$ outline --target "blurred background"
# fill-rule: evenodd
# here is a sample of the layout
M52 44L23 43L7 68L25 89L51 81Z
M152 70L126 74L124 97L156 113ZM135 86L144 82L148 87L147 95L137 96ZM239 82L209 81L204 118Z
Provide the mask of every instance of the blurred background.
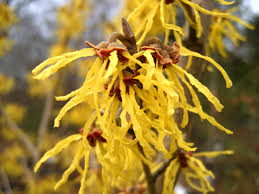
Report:
M45 81L37 81L32 79L31 70L47 58L85 47L84 41L88 40L95 44L106 39L112 31L119 30L119 25L113 21L120 18L123 1L111 0L54 0L50 1L42 0L0 0L0 193L65 193L77 193L79 186L79 178L77 173L72 174L70 181L57 192L54 192L53 187L71 161L72 147L66 152L43 165L39 173L34 174L32 170L35 163L44 152L55 145L58 140L68 135L76 132L83 126L90 111L86 104L81 105L78 109L70 111L65 117L60 128L53 128L53 120L64 103L56 102L54 96L62 95L78 88L81 84L88 69L92 62L91 58L77 61L58 74ZM243 35L247 37L247 41L241 43L239 47L235 47L227 38L226 41L228 57L224 58L216 53L212 56L225 68L233 82L233 88L225 89L224 82L217 72L205 72L201 81L211 89L219 98L225 107L222 112L218 113L204 100L205 111L215 116L217 120L227 128L233 130L234 134L230 136L224 134L205 121L203 122L195 116L193 122L192 139L198 146L200 151L230 149L235 151L235 155L206 161L206 165L215 173L216 178L213 182L215 193L224 194L252 194L259 193L259 116L258 112L259 106L259 5L256 0L237 1L240 10L235 14L257 27L253 31L245 29L238 25L236 26ZM93 170L90 174L91 178L87 185L88 193L98 193L98 187L93 188L89 186L100 176L98 170ZM177 188L178 193L196 193L189 189L184 180L180 179L180 184ZM96 185L100 184L97 180Z

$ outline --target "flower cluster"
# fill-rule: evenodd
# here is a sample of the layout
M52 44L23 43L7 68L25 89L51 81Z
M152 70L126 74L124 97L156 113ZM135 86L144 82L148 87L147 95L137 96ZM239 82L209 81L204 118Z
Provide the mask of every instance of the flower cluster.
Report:
M227 53L226 53L224 44L223 39L225 37L229 38L234 44L235 46L239 46L239 41L244 41L247 39L241 34L240 34L232 23L231 20L236 22L249 29L254 29L254 26L251 25L243 21L236 16L232 15L231 15L227 18L217 17L213 17L212 20L212 24L211 22L210 29L208 39L209 43L207 47L207 55L211 55L211 51L217 50L223 57L227 57ZM227 13L232 13L236 11L238 7L234 7L230 9L225 11ZM214 12L220 12L217 8Z
M179 150L176 154L176 155L175 159L171 162L165 173L165 177L163 190L162 194L174 193L171 186L169 185L173 185L176 179L179 167L180 168L181 168L186 180L188 183L192 188L205 194L208 192L212 192L215 190L214 189L208 179L208 177L215 178L213 173L205 167L201 160L197 158L203 156L205 156L211 158L217 157L217 156L225 154L230 155L228 154L233 154L233 151L228 150L224 151L204 152L195 153L189 152L185 152L181 150ZM199 183L196 183L198 179Z
M129 22L132 26L134 31L136 32L135 34L138 39L138 46L142 43L147 35L151 30L157 26L152 23L158 18L159 18L165 33L165 43L167 44L171 30L177 32L182 35L184 34L183 28L177 25L176 21L177 11L178 6L182 10L186 19L193 28L196 29L198 38L201 37L203 29L202 28L200 13L206 14L207 15L227 18L231 17L229 13L220 12L216 12L210 11L202 7L197 3L195 3L189 0L157 0L153 1L149 0L144 0L131 12L127 18ZM217 1L223 5L229 5L235 2L229 2L222 0ZM188 10L192 10L195 19L194 22L191 15L192 13Z
M79 193L83 193L89 164L89 154L93 149L102 168L102 178L105 186L103 192L108 193L110 186L121 186L121 181L128 182L136 177L125 177L125 174L137 176L130 171L141 161L148 166L152 166L152 159L157 152L162 152L165 158L171 158L175 151L179 148L188 152L196 150L192 142L185 142L182 129L189 123L188 112L194 113L207 120L213 125L228 134L233 133L221 125L211 116L204 112L194 88L204 95L215 107L217 111L221 111L223 106L217 98L205 86L178 64L180 57L188 55L207 59L221 72L226 81L227 88L231 86L231 82L223 68L213 60L205 57L182 47L181 41L177 41L171 45L165 44L157 38L148 38L138 47L133 33L127 21L123 17L122 21L123 33L113 33L108 41L96 45L86 42L91 48L85 48L81 50L67 53L47 59L33 70L36 79L46 79L73 61L82 57L97 56L89 70L81 87L64 96L56 97L59 102L69 100L59 113L55 120L55 127L59 127L61 120L68 111L82 103L87 103L94 110L80 133L71 136L61 141L52 149L45 154L35 166L35 171L49 158L56 155L73 142L78 142L78 147L72 163L65 172L61 180L56 184L55 189L65 183L72 172L76 170L82 173L81 185ZM175 121L176 110L182 108L183 115L180 127ZM192 96L192 102L187 101L185 87ZM165 146L164 138L170 136L170 147ZM81 170L80 161L83 157L85 161L84 170ZM185 166L190 164L185 160ZM118 39L122 45L117 42Z

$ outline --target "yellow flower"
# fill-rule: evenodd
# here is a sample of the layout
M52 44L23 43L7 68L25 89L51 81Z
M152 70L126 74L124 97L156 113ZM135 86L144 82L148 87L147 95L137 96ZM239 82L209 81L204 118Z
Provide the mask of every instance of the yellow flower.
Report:
M72 142L77 142L77 148L71 164L67 170L64 173L60 181L55 185L54 189L57 190L62 184L66 183L71 173L77 170L81 175L81 186L79 192L79 194L83 193L86 185L86 179L89 166L89 155L91 151L95 151L96 157L102 168L102 178L104 189L103 193L107 193L111 186L119 186L123 185L128 182L132 181L132 177L136 179L136 173L131 174L129 173L136 172L136 165L141 165L138 163L139 159L136 156L134 149L128 148L124 145L120 145L119 142L111 142L105 133L101 133L100 129L90 129L89 123L92 123L88 121L80 135L78 134L72 135L57 143L54 148L45 153L35 166L34 171L36 172L42 164L50 158L55 156L60 153L63 149L67 148ZM83 170L80 164L80 162L84 157L84 165ZM93 120L96 115L90 118L89 120ZM117 145L119 147L114 147Z
M218 112L222 110L223 106L215 96L206 87L190 74L176 64L179 59L179 55L191 55L209 60L222 72L223 76L226 80L227 87L231 86L231 82L223 68L210 58L198 54L181 47L176 43L173 46L165 45L159 40L148 39L141 48L143 50L132 55L127 52L125 48L120 47L116 42L103 42L96 46L87 42L92 48L88 48L47 59L32 71L37 79L45 79L69 63L81 57L93 56L95 54L98 56L86 76L85 81L82 87L64 96L55 98L59 101L62 101L70 99L66 105L62 108L55 120L55 127L59 127L60 121L67 112L74 107L86 101L96 112L97 123L108 135L111 140L117 139L121 142L129 141L126 137L129 130L133 129L135 138L131 144L136 144L137 141L142 147L145 156L150 159L156 153L151 145L168 157L176 150L176 144L187 151L193 151L197 148L191 148L192 143L185 142L181 131L174 120L175 108L182 108L184 112L181 127L185 127L188 122L188 112L192 112L197 114L203 119L205 119L215 126L229 134L233 133L228 130L215 121L215 119L203 112L202 108L197 95L191 85L195 86L215 107ZM194 107L188 104L184 90L180 82L179 77L188 88L192 96ZM172 136L170 150L166 150L164 145L163 140L166 135ZM120 119L120 125L117 124L117 119ZM150 129L155 128L157 134ZM52 63L52 66L45 67Z
M167 0L152 1L150 4L150 0L143 0L139 5L134 11L129 14L128 19L133 25L133 30L135 27L135 32L141 32L141 37L137 38L138 42L136 43L140 46L143 42L148 32L152 29L153 18L156 14L160 14L161 21L162 25L165 29L165 44L167 44L169 40L170 30L172 30L175 38L180 47L180 52L179 50L181 56L188 56L188 62L186 66L186 70L190 69L192 62L192 58L195 57L200 58L207 61L220 71L226 81L226 87L228 88L232 86L232 82L231 81L224 70L216 61L211 58L192 51L184 47L182 43L182 39L183 31L181 27L178 27L176 22L177 10L175 5L178 5L184 12L184 14L190 25L195 29L197 33L197 37L200 38L202 31L202 27L199 12L205 14L220 18L225 19L236 21L244 25L248 25L237 17L227 13L216 11L209 11L199 6L199 5L188 0L177 0L173 1ZM143 25L139 25L139 24L134 27L134 19L139 17L143 11L147 11L151 14L146 14L146 18L141 17L141 21L144 21ZM193 9L195 18L195 22L193 22L186 9L187 4ZM234 2L228 2L221 0L219 0L219 3L226 5L232 4ZM152 8L148 9L147 8L152 5ZM160 11L158 13L158 7Z
M161 46L162 42L156 39L146 41L149 42L151 46L145 46L140 48L151 48L136 54L135 57L131 57L141 68L140 74L133 79L139 80L143 85L144 90L140 90L137 86L133 86L132 93L136 92L137 96L142 100L143 111L147 110L151 112L155 115L152 119L153 123L150 125L155 126L160 137L160 130L162 134L169 133L175 134L179 146L186 150L192 151L192 149L188 147L188 143L184 143L181 132L178 127L173 118L175 108L182 108L184 113L181 127L185 127L188 122L188 112L192 112L198 114L203 119L205 119L215 126L224 131L228 134L232 134L232 132L228 130L215 121L215 119L203 112L200 102L196 93L192 86L196 87L215 107L218 112L222 110L223 106L215 96L210 92L208 88L198 81L195 77L179 66L170 61L171 58L166 58L160 55L158 51L162 49L161 53L169 52L165 46ZM191 106L187 101L185 92L181 83L181 80L188 89L191 94L194 107ZM228 86L232 83L223 69L219 66L218 66L226 79ZM140 55L145 56L147 63L142 63L135 58ZM173 51L179 50L181 56L185 50L175 46L176 47ZM138 112L140 118L143 120L145 118L145 114L140 115ZM170 65L160 64L169 61ZM166 153L164 148L157 149ZM179 55L173 52L177 59ZM148 119L143 123L149 124ZM159 118L156 123L154 117ZM156 47L152 47L152 45L161 45ZM163 134L160 138L161 142L163 139ZM160 147L164 144L160 143ZM130 57L130 56L124 56L130 58ZM129 107L130 103L127 104ZM126 111L130 114L128 110ZM191 51L188 51L187 54Z
M208 152L192 153L188 153L180 150L176 153L176 157L170 164L167 168L165 174L163 190L163 192L161 193L165 194L174 193L173 189L173 185L175 185L176 178L179 170L181 167L181 171L184 173L187 183L194 189L205 194L210 191L213 193L214 189L208 179L208 177L215 178L213 173L205 167L201 160L197 158L203 156L204 156L212 158L224 154L233 154L233 151L228 150L226 151L216 151ZM199 184L197 184L197 181L199 181Z
M201 13L213 16L228 17L230 13L220 13L207 10L197 4L192 2L189 0L142 0L138 5L128 16L127 18L129 22L132 26L138 40L137 45L141 45L147 35L153 27L153 21L156 16L160 16L161 24L165 31L165 42L167 45L169 38L169 33L171 30L176 31L183 36L183 29L177 25L176 20L175 22L177 12L176 5L182 9L184 13L186 19L193 28L196 29L198 39L202 33L202 27L201 23L200 14ZM193 9L194 16L195 22L191 17L188 12L188 7ZM233 2L228 2L221 0L218 2L224 5L231 4ZM135 22L139 18L142 24Z
M213 17L212 20L209 33L208 39L209 43L207 47L207 53L209 56L211 52L217 49L220 54L224 57L227 57L227 54L225 50L225 45L223 41L225 35L227 37L233 42L235 46L239 46L239 41L245 41L246 39L244 36L239 33L235 27L231 22L231 20L235 21L240 24L247 28L252 29L255 27L243 21L236 16L232 15L231 15L227 18L217 17ZM237 10L237 7L235 7L225 11L227 13L232 13ZM214 12L220 12L217 8Z
M66 182L70 174L78 168L79 168L79 163L82 158L85 158L84 174L87 173L88 168L89 152L90 150L87 146L87 149L84 149L83 145L81 142L78 146L78 148L76 154L73 159L73 161L69 168L67 169L63 175L61 180L55 185L55 191L60 186ZM44 155L38 162L35 166L34 171L36 172L41 165L43 163L50 158L53 157L58 154L71 143L79 140L83 138L82 137L79 133L78 135L73 135L59 142L54 148L50 150L46 153ZM84 187L84 183L81 187L82 188ZM80 190L81 192L79 193L82 193L81 188ZM86 176L82 177L85 178L85 177Z
M24 108L22 105L16 104L10 104L12 103L5 105L5 110L9 117L14 121L18 123L20 123L23 119L26 112L25 106Z
M225 80L226 84L227 89L228 88L232 87L232 82L223 68L214 60L211 57L202 55L200 53L192 51L183 46L182 41L180 34L176 31L173 32L177 43L179 44L180 50L179 49L180 56L188 56L188 62L185 68L188 70L191 68L192 62L192 58L195 57L208 61L211 64L218 70L219 70ZM175 18L174 19L175 21Z
M21 147L21 146L15 143L16 144L8 145L8 148L5 148L2 152L0 158L0 162L1 166L4 170L9 176L13 176L17 177L21 176L24 172L23 166L20 164L19 159L19 158L24 156L26 153Z
M93 112L85 125L82 135L73 135L60 142L51 150L45 154L35 167L35 171L47 159L57 154L64 148L74 141L79 141L79 149L69 169L65 172L61 181L57 183L56 188L67 181L69 174L77 168L81 158L86 157L86 167L88 167L88 156L91 148L97 145L96 152L97 158L102 167L102 176L106 190L104 192L109 190L109 185L113 186L121 184L130 177L123 177L123 172L129 172L133 161L141 160L150 167L153 156L159 151L167 158L170 158L178 146L186 151L195 151L193 143L185 141L183 134L174 118L175 110L179 108L183 110L183 116L181 127L185 127L189 123L188 112L195 113L228 134L233 133L217 123L214 118L203 112L202 107L193 86L207 98L215 107L217 111L221 111L223 106L219 101L209 90L192 75L177 64L181 55L198 57L206 59L219 69L226 80L227 87L231 86L231 82L223 68L210 58L191 51L183 47L180 40L172 45L164 45L162 41L156 38L146 39L138 51L135 38L126 20L122 19L123 30L124 34L113 33L108 42L102 42L96 46L86 42L91 48L85 48L78 51L66 53L56 57L52 57L43 62L32 71L36 79L46 79L71 62L82 57L97 56L93 64L87 73L83 85L78 89L64 96L56 97L56 100L61 101L69 100L59 113L55 120L55 127L59 127L61 120L68 111L82 103L87 103ZM80 192L83 192L87 169L83 168ZM192 97L193 106L187 100L183 84L187 87ZM164 139L167 135L171 137L170 147L167 149L164 144ZM102 130L101 134L92 130L97 126ZM117 40L121 41L124 46L118 44ZM178 33L174 32L178 38Z
M0 95L4 95L6 94L13 88L14 84L14 80L10 77L3 75L5 74L0 73Z
M18 135L14 131L9 129L10 128L2 128L1 131L2 138L3 136L5 140L16 140Z

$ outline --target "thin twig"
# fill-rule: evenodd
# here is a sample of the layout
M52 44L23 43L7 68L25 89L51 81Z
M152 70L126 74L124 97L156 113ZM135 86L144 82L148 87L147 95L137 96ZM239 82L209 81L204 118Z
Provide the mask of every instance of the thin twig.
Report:
M20 140L24 145L26 148L31 154L33 158L33 161L36 161L38 156L38 152L34 145L32 143L28 136L24 133L22 129L18 127L18 126L9 116L6 112L1 104L0 105L0 111L6 120L7 123L11 130L15 131L17 134Z
M59 72L53 84L52 88L48 92L46 96L44 109L42 115L41 121L39 125L38 131L37 142L37 150L41 150L40 149L47 133L52 111L54 104L54 100L55 92L61 81L64 73L62 70L61 72ZM68 42L68 40L65 41Z
M5 191L6 194L12 194L13 193L12 190L9 180L8 176L7 175L4 170L4 168L3 170L0 166L0 169L1 177Z
M176 185L176 183L177 183L180 176L181 170L181 168L178 168L178 169L174 183L173 188L174 189Z
M44 110L43 112L41 121L39 127L38 131L37 144L37 149L39 150L45 137L48 127L49 122L51 115L52 110L54 102L54 94L53 90L51 90L47 93L46 97Z
M34 194L35 192L35 188L36 190L35 183L35 179L36 181L34 173L33 174L32 169L29 168L27 164L27 161L25 157L21 157L21 158L20 162L23 167L25 176L27 178L25 179L28 183L29 188L29 192L27 193Z
M146 165L142 160L142 164L145 175L148 185L148 193L151 194L156 194L156 190L155 183L154 179L153 179L151 171L148 165Z
M176 156L175 157L175 153L174 156L168 160L164 162L164 164L158 169L153 173L152 177L154 180L155 182L156 180L158 177L158 176L162 174L170 164L172 160L174 160Z
M151 170L147 164L146 164L142 161L141 160L143 168L145 174L146 182L147 180L148 193L151 194L156 194L155 180L154 180L152 175ZM140 152L144 155L143 149L139 143L137 145Z

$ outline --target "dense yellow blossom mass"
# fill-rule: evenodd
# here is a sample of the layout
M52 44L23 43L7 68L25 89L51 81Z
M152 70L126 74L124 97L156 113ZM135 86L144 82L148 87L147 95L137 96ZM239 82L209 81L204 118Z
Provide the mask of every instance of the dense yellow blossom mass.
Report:
M243 21L236 16L232 15L228 17L230 18L214 17L213 16L212 20L209 33L208 38L209 43L207 47L207 55L211 55L211 51L217 50L223 57L227 57L227 54L225 50L225 45L223 39L225 37L229 38L234 44L235 46L239 46L239 41L246 41L246 39L243 35L239 33L231 21L232 20L236 22L249 29L253 30L254 28L255 27ZM237 11L237 7L234 7L230 9L225 11L226 13L230 13L230 14L236 11ZM219 12L219 10L217 9L213 11L215 12Z
M178 7L183 10L186 19L189 23L197 32L197 37L200 38L203 30L201 22L200 13L206 14L208 15L221 17L226 18L230 17L229 13L220 12L216 12L210 11L193 2L189 0L157 0L153 1L149 0L145 0L138 3L138 5L129 15L127 19L132 26L134 32L136 32L136 36L138 39L137 45L141 45L147 35L151 30L151 29L157 27L153 25L153 21L157 15L160 19L161 23L165 33L165 42L167 45L169 38L169 34L170 30L175 31L182 35L184 34L183 27L178 26L178 25L175 21L177 13ZM188 10L189 8L193 10L194 18L194 22ZM222 5L232 4L231 2L219 1Z
M174 185L175 180L177 176L178 170L180 168L181 168L187 182L192 188L205 194L209 192L215 191L207 177L211 177L213 180L215 177L214 175L210 170L206 169L206 168L202 162L198 157L205 156L211 158L217 157L217 156L225 154L230 155L228 154L233 154L233 151L229 150L224 151L202 152L194 153L187 153L180 150L177 154L176 158L171 162L165 173L164 185L162 194L163 193L164 194L174 193L173 188L169 185Z
M68 101L60 111L55 119L54 127L59 127L64 116L68 116L70 111L71 119L80 117L82 113L84 118L77 119L81 125L86 120L84 126L79 133L70 136L59 142L41 158L34 168L35 172L48 159L55 156L73 143L77 144L77 148L71 164L55 187L56 190L67 181L72 172L77 171L81 174L81 185L79 193L83 194L88 185L95 180L97 185L99 180L104 186L101 192L108 193L114 188L126 188L133 185L144 185L143 176L138 176L138 172L144 172L140 164L148 166L152 172L163 164L154 162L154 158L158 152L163 155L163 159L172 160L164 174L163 194L173 193L175 183L180 170L184 175L188 184L194 189L203 193L215 191L207 177L214 178L214 174L208 170L199 158L200 156L214 157L224 154L232 154L232 151L194 152L197 148L193 142L187 142L183 129L189 124L189 112L199 115L202 120L206 120L220 130L228 134L234 133L217 122L215 118L204 112L198 96L200 92L215 108L218 112L222 111L223 106L217 97L189 71L194 59L198 58L208 62L220 72L224 79L227 88L232 87L232 82L223 68L209 56L211 50L217 49L221 55L226 56L223 41L223 35L228 37L236 44L245 38L236 30L231 22L234 21L248 28L253 29L251 25L231 14L233 10L226 11L208 10L190 0L154 0L150 4L151 0L125 1L125 8L123 12L128 19L122 18L122 33L112 33L109 40L94 45L86 40L86 44L91 47L68 53L63 43L74 34L82 32L81 24L77 26L81 16L76 14L72 19L68 21L70 8L66 6L60 10L59 16L66 33L59 31L60 42L53 49L51 57L40 64L32 71L35 79L42 80L47 79L77 59L91 57L92 64L88 64L84 82L81 87L64 96L55 97L57 101ZM200 39L204 30L201 20L201 13L212 17L208 40L207 57L184 46L184 30L176 21L178 9L182 9L186 20L196 32L196 38ZM99 176L93 173L90 160L93 154L98 160ZM164 41L148 35L158 31L165 34ZM234 1L216 0L222 5L232 5ZM179 63L182 57L188 57L188 61L185 67ZM168 44L171 30L176 41L172 44ZM87 111L77 111L79 106L87 106ZM86 6L73 4L73 6L84 10ZM73 32L71 26L76 25ZM56 50L67 52L62 54ZM80 161L84 161L83 167Z
M135 48L129 28L124 18L122 21L124 34L113 34L108 42L102 42L96 46L86 42L91 48L85 48L81 50L67 53L47 59L32 71L36 79L46 79L70 63L82 57L97 56L86 76L83 85L78 89L64 96L56 97L56 100L61 101L69 100L59 113L55 120L55 127L59 127L61 120L68 111L82 103L87 103L94 110L85 125L81 135L73 135L60 142L51 150L44 155L35 167L35 171L49 158L57 154L74 141L79 141L79 148L71 165L64 174L60 182L56 184L55 189L67 181L69 175L78 168L79 162L84 157L85 165L82 175L80 193L83 193L88 166L89 155L91 148L97 146L95 150L98 160L102 167L102 176L107 194L109 186L118 184L117 179L132 165L128 163L132 154L148 165L152 165L152 158L157 151L163 153L166 158L170 158L179 147L188 152L197 150L192 143L184 140L183 133L174 119L176 108L183 109L182 129L189 123L188 112L193 112L228 134L233 133L217 123L214 118L203 112L202 107L193 86L207 98L215 107L217 111L221 111L223 106L217 98L200 82L183 68L178 65L179 57L189 55L204 58L198 54L182 48L182 44L164 45L162 41L156 38L150 38L144 41L138 52ZM211 59L205 58L218 68L226 80L227 87L231 87L231 82L223 68ZM193 106L187 101L184 87L187 87L192 96ZM169 149L165 147L164 140L166 136L172 137ZM126 47L117 43L117 38L127 45ZM110 172L115 161L117 166ZM108 174L111 182L106 181ZM98 125L98 131L95 130Z

